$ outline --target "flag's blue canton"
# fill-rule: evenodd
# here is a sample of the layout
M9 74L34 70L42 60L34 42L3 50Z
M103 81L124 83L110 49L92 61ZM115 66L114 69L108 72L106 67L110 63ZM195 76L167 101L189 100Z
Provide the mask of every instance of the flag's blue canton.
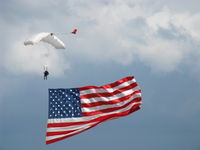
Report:
M55 118L64 118L81 117L82 115L80 99L80 93L78 89L74 88L70 89L49 89L49 114L48 118L50 119Z

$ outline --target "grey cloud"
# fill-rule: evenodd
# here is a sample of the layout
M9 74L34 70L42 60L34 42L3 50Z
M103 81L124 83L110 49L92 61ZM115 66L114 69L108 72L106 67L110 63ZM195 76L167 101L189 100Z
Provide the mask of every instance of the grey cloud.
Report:
M0 98L0 116L3 123L0 137L3 142L2 148L6 150L15 149L22 149L26 147L32 149L62 149L67 147L70 149L79 149L88 144L92 145L87 149L92 149L99 144L99 139L105 144L95 149L105 149L105 145L110 149L121 149L133 147L132 141L136 141L133 146L137 149L199 149L199 81L200 56L199 47L199 11L193 11L187 10L185 4L183 9L179 4L180 0L174 1L129 0L95 1L85 0L71 1L36 1L18 0L16 4L12 1L4 1L9 3L13 2L13 6L9 6L1 2L0 6L5 9L0 14L0 26L1 40L0 49L1 53L0 58L0 81L1 85ZM58 143L54 145L44 146L44 142L47 114L47 88L65 87L78 87L88 85L101 85L112 82L128 75L134 75L142 89L144 104L141 111L129 116L109 122L82 134ZM68 33L75 27L79 29L77 36L65 35L58 35L66 44L67 50L57 53L53 50L50 56L50 77L47 82L43 82L42 74L46 51L41 49L39 45L35 47L24 47L23 41L34 33L44 31ZM55 78L56 74L63 77ZM197 78L193 78L192 72ZM13 129L13 122L15 122L15 126ZM192 2L182 2L187 4ZM149 70L154 70L154 74ZM119 134L124 136L118 137Z
M73 51L66 51L65 55L61 56L62 61L58 63L56 62L54 68L59 68L59 65L63 66L70 63L65 59L67 55L73 58L81 57L85 59L86 61L96 63L115 62L119 64L129 64L135 61L139 61L150 67L153 70L168 72L175 70L179 66L184 64L183 58L185 58L192 53L196 53L192 45L197 45L200 38L197 33L200 32L199 29L192 25L194 23L198 23L199 13L172 12L168 5L157 8L165 2L162 2L155 3L152 7L148 7L148 3L145 1L113 1L109 2L101 1L63 1L61 0L57 2L51 1L45 1L41 3L40 1L29 2L21 0L17 3L12 1L13 5L9 5L9 2L5 3L1 6L3 9L0 18L3 23L2 28L8 31L4 40L5 42L0 48L4 48L3 53L4 61L2 64L5 67L11 66L15 63L20 63L15 61L21 60L23 55L15 53L17 59L13 59L10 63L9 58L4 56L12 56L12 53L16 51L21 51L21 47L17 46L16 45L32 34L43 31L69 33L74 27L78 29L77 37L71 39L71 37L62 35L60 38L66 43L68 49L73 49ZM26 68L36 68L36 66L30 64L30 66L27 65ZM32 69L25 69L24 72L30 72ZM1 34L5 34L5 31L1 31ZM11 46L11 43L15 43L15 46ZM53 61L52 57L49 61ZM189 18L186 23L186 18ZM74 59L71 59L72 64ZM11 37L7 35L13 35Z

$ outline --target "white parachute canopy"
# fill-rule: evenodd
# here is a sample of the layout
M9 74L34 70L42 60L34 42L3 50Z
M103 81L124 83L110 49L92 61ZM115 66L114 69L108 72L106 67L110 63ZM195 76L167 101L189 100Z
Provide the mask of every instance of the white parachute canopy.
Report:
M65 44L57 37L52 33L45 32L39 33L33 36L29 39L24 42L25 47L27 45L33 45L42 41L43 42L45 42L53 46L54 48L59 49L65 49Z

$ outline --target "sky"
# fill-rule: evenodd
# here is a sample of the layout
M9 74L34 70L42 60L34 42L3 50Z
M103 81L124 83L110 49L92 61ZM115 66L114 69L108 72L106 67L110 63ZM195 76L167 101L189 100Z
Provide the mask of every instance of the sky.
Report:
M0 89L0 150L23 150L27 149L32 150L78 149L97 150L103 149L122 150L131 150L135 149L140 150L170 150L200 150L200 94L200 50L200 13L199 9L200 1L196 0L158 0L87 0L6 0L0 0ZM143 105L140 110L126 117L106 122L80 134L53 144L45 145L45 136L48 111L48 88L70 88L91 85L99 86L116 81L127 76L134 76L142 90ZM32 46L24 46L24 41L33 35L40 32L54 32L66 45L66 50L57 50L43 43ZM43 67L47 63L50 74L47 81L43 81ZM79 29L77 35L68 34L75 28Z

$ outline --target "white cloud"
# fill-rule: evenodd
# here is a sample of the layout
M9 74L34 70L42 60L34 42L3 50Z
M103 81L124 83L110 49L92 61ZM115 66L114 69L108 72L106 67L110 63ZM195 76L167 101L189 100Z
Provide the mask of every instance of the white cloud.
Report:
M33 21L31 25L28 23L18 24L14 25L1 21L2 22L1 26L7 31L4 35L5 39L4 38L4 43L2 43L4 47L3 55L1 61L1 67L5 68L10 72L14 74L24 74L28 73L41 75L42 74L44 65L48 65L49 70L51 74L54 74L54 77L63 75L65 70L70 68L70 63L66 60L65 59L65 52L61 50L59 51L48 45L45 45L45 43L41 43L33 46L24 46L24 41L33 34L34 34L34 30L41 30L41 28L35 29L37 27L41 27L40 23L45 26L47 31L51 31L51 26L48 26L46 21L36 22ZM2 31L2 35L4 32L6 31Z
M23 40L15 42L14 42L10 48L11 49L5 56L5 62L6 68L7 68L14 73L20 74L21 73L37 73L41 74L44 65L48 65L48 70L49 68L50 73L52 73L52 70L55 76L59 76L64 74L64 70L69 68L69 64L65 59L64 61L64 56L62 55L64 52L53 49L54 48L47 49L43 46L42 45L44 44L33 46L24 46L23 44Z
M79 1L60 1L56 3L52 1L48 3L44 2L40 3L34 1L33 5L25 3L31 11L31 13L23 17L28 22L22 23L22 17L13 25L2 17L1 22L4 22L3 29L11 31L6 36L6 41L4 44L5 49L2 57L4 57L2 65L10 71L14 73L40 73L42 64L46 61L45 51L32 50L22 45L23 40L34 33L42 31L62 32L64 31L68 32L74 27L78 27L78 34L76 38L64 37L67 47L73 49L70 56L75 58L79 57L85 61L89 61L93 63L109 63L110 61L126 65L135 61L139 61L148 66L153 70L167 72L177 69L180 65L184 65L189 61L188 65L195 64L200 69L197 60L191 61L191 55L199 56L200 54L196 48L200 40L200 13L184 11L180 12L171 11L164 3L162 8L157 8L157 5L149 6L146 1L105 1ZM47 60L52 70L58 75L62 75L65 70L69 68L69 63L65 57L67 53L62 55L53 51ZM44 14L39 15L38 12L34 12L38 5L45 8ZM23 7L23 0L17 7ZM31 20L30 16L32 13L34 17ZM8 37L12 34L12 38Z
M112 60L124 64L139 60L154 70L167 72L175 70L181 65L185 64L187 56L195 52L194 48L194 44L198 45L199 39L199 29L192 24L198 24L200 14L192 14L188 12L179 13L170 11L170 9L164 6L159 11L155 11L154 9L147 6L141 6L135 3L135 5L131 5L125 1L119 1L108 5L103 5L93 8L89 11L85 10L78 10L83 14L79 14L85 19L89 19L95 22L91 29L93 31L86 34L88 35L83 40L82 44L89 42L96 44L86 50L83 48L85 54L90 57L94 57L95 62L98 60L102 62ZM100 58L99 56L104 56Z

